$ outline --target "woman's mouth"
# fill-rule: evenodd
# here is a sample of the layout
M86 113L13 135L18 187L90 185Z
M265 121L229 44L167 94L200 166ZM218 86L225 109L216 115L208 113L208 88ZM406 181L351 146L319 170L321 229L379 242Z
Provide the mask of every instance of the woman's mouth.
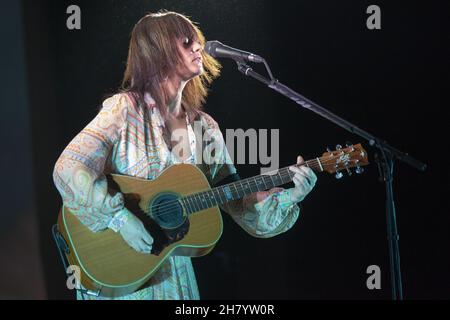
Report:
M200 57L198 57L194 59L193 62L195 62L197 64L202 64L202 58Z

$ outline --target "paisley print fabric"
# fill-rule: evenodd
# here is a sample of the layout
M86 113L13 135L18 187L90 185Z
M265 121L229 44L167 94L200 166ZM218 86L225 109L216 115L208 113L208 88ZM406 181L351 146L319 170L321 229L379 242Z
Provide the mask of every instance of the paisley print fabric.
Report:
M180 162L166 142L164 121L152 97L146 96L147 105L137 105L130 94L120 93L105 100L99 113L66 147L55 164L53 175L54 182L63 200L63 204L73 212L81 222L93 232L100 232L108 227L113 219L124 207L123 195L119 192L113 196L108 193L106 174L115 173L153 180L168 166ZM222 134L216 121L205 112L199 111L194 119L186 118L191 156L183 162L196 164L204 173L213 186L224 178L236 172L229 155ZM118 299L199 299L199 293L190 257L170 257L152 278L148 287ZM244 212L239 214L232 214L233 219L253 237L269 237L288 230L295 222L299 215L299 207L288 200L282 190L278 195L280 199L276 212L269 215L260 210L255 213ZM262 208L265 200L256 204L255 209ZM78 292L78 298L95 299L105 299L82 296Z

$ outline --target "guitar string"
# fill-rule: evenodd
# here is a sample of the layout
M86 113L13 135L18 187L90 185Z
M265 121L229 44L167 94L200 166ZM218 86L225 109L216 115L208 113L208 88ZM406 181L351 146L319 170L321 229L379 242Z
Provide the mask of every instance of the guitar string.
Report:
M166 211L166 213L162 213L158 216L162 216L170 213L169 211L177 207L179 207L180 203L179 199L169 201L163 204L153 207L152 210L159 209L162 211ZM190 207L192 207L196 210L191 213L201 211L207 208L201 208L200 203L194 198L194 205L188 203ZM249 184L251 190L251 184L254 183L253 187L257 187L256 183L255 178L247 178L240 181L242 182L248 180L247 184ZM183 198L191 197L196 196L203 197L203 194L207 192L211 192L211 190L201 192L184 196ZM332 158L329 158L325 161L321 162L322 166L327 165L331 162L334 162L335 159L340 157L340 155ZM241 186L239 191L238 190L235 185L238 196L240 191L244 191L244 188ZM282 179L287 178L286 173L282 172L279 176L283 175ZM290 171L286 171L289 176L289 181L293 181L290 174ZM315 169L321 169L320 166L315 167L310 165L308 166ZM306 162L305 163L316 161L317 163L317 159L313 159ZM275 170L275 172L282 170L287 168L281 168L283 169ZM143 211L147 214L151 213L146 210ZM209 198L211 203L212 203L211 197ZM299 166L296 164L292 166ZM198 211L196 207L200 208ZM204 204L206 200L203 200ZM303 166L304 164L299 165ZM216 205L220 203L216 203Z
M276 170L271 172L278 172L277 176L280 176L282 181L289 176L289 181L293 181L290 173L291 171L287 168L294 166L304 166L305 164L309 167L313 169L324 171L322 166L326 166L333 162L338 158L342 156L340 155L325 159L325 161L318 161L318 159L314 159L306 161L305 163L300 165L296 164L291 166ZM153 210L161 210L162 212L159 216L170 214L171 210L179 207L181 199L184 198L197 196L199 197L203 197L204 193L211 192L212 190L211 188L210 190L192 194L186 195L181 198L178 198L176 200L172 200L160 205L150 208ZM236 192L239 197L239 193L252 188L253 187L257 188L258 186L256 181L256 177L251 177L239 181L241 184L245 184L249 186L247 188L235 186ZM187 203L191 207L195 209L194 213L195 212L204 210L199 202L194 198L194 204ZM147 210L143 210L145 214L149 214L151 212ZM265 179L265 175L261 175L257 177L259 177ZM270 178L270 172L265 174ZM213 198L217 201L216 197L213 193ZM209 196L209 202L213 203L213 202ZM285 170L285 172L280 172L281 170ZM187 205L180 204L185 207ZM196 206L200 208L198 211ZM219 202L214 205L217 205L221 202ZM205 203L206 199L202 202ZM220 197L220 192L218 191ZM191 208L186 208L189 210ZM273 181L271 177L272 183Z
M152 208L152 210L160 208L159 209L163 211L159 216L162 216L170 213L174 208L179 207L180 203L179 199L169 201L164 204L159 205ZM207 200L203 198L203 202L196 202L199 201L194 198L194 204L188 202L189 207L182 203L181 206L191 210L191 206L194 210L192 213L204 210L210 207ZM249 185L251 191L252 186L257 188L256 179L252 178L248 178L240 181L242 182L248 180L250 182L244 182ZM289 176L289 181L293 181L289 170L285 172L279 173L278 174L282 180ZM209 190L193 194L184 196L185 198L194 196L203 197L206 192L212 192ZM238 191L238 187L235 186L236 192L239 197L239 191L244 191L242 185ZM217 202L211 206L219 205L220 201L218 203L216 197L213 193L213 198ZM327 162L334 161L334 160L329 159L321 163L327 165ZM206 203L208 207L204 208L201 207L201 203L205 204ZM323 169L319 167L314 167L310 165L311 168L316 169ZM145 210L144 212L148 215L151 212ZM278 173L282 170L287 168L278 169ZM213 203L213 202L209 196L209 202ZM311 162L315 160L308 160ZM220 194L218 190L220 200ZM284 184L283 182L279 185ZM293 166L298 166L297 164ZM305 164L299 165L301 166Z
M161 210L169 208L172 209L178 207L180 198L175 199L177 200L172 200L160 205L154 206L151 210L159 209ZM234 182L235 183L247 184L252 186L248 188L257 187L256 178L250 177ZM196 193L183 196L182 198L192 197L197 196L202 197L204 193L213 191L212 189L205 191ZM244 191L244 187L235 186L236 192L239 195L240 192ZM282 179L288 177L284 172L280 173L283 175ZM310 165L308 166L312 168L320 169L320 166L314 167ZM272 171L275 172L287 169L283 168L278 170ZM288 174L291 181L290 174L289 176L290 171L286 171ZM266 173L267 177L270 177L269 173ZM265 177L265 175L260 175L259 177ZM219 187L215 187L218 188L225 187L226 185ZM149 213L148 211L144 211L145 213ZM308 161L311 162L316 159ZM196 198L192 200L197 201ZM297 164L292 166L298 166ZM189 205L194 207L196 209L193 205ZM197 211L204 210L201 209ZM301 166L305 164L299 165ZM255 185L251 185L253 183ZM220 197L219 191L218 191Z

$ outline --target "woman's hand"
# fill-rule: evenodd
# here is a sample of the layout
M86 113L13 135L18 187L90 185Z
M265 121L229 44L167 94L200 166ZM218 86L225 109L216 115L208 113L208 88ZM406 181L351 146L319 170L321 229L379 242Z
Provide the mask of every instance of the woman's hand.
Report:
M262 208L263 212L274 212L278 204L278 199L272 195L283 190L283 188L276 187L271 189L267 191L263 191L255 192L251 194L244 196L243 201L244 210L256 213L255 204L264 200L269 196L272 198L265 202Z
M303 200L311 191L315 185L317 178L314 172L310 168L303 166L299 167L290 167L290 170L295 173L293 180L295 187L285 190L289 192L290 202L297 203ZM269 197L261 209L262 211L271 213L275 211L278 205L278 198L273 194L283 191L284 189L279 187L275 187L267 191L256 192L243 197L243 206L244 210L252 212L258 212L255 208L255 204L260 202ZM297 159L297 164L303 164L305 160L299 155Z
M288 169L295 173L293 180L295 187L290 189L291 201L295 203L302 201L311 191L314 187L317 180L317 177L313 170L308 167L304 166L298 167L293 166ZM299 155L297 159L297 164L304 164L304 159Z
M138 252L150 254L152 248L153 240L152 236L148 233L143 224L136 216L130 213L128 219L121 229L120 228L120 233L129 246Z

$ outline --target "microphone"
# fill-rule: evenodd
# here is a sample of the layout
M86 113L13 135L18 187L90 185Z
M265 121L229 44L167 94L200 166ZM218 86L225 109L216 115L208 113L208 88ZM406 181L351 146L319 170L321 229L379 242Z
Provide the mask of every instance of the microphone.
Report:
M216 40L212 41L207 41L204 49L206 53L213 57L218 58L230 58L236 60L247 60L256 63L260 63L265 62L263 58L257 55L244 51L227 46Z

